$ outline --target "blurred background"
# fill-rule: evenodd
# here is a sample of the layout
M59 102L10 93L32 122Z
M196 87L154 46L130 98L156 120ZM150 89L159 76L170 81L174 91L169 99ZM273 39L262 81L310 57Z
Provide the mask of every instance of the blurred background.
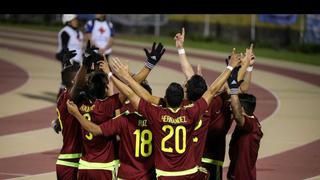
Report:
M119 14L108 14L108 19L112 21L118 37L128 39L137 40L135 39L145 40L149 40L151 36L156 36L165 42L169 40L172 43L171 39L180 27L185 27L188 32L186 45L196 46L207 49L212 48L216 50L226 51L230 49L230 45L234 44L245 47L251 42L254 42L259 52L259 48L265 48L278 51L282 51L299 52L307 54L318 54L320 51L320 15L310 14L248 14L242 15L238 14L230 15L224 14L222 15L216 14ZM57 32L62 27L61 18L62 14L2 14L0 17L0 23L4 25L10 25L19 24L19 26L36 26L37 29L51 30ZM81 28L86 21L95 17L95 14L78 14ZM281 54L270 54L270 52L262 52L261 56L270 56L276 58L282 58ZM307 63L318 64L315 59L304 58ZM293 58L292 61L303 61L298 58Z

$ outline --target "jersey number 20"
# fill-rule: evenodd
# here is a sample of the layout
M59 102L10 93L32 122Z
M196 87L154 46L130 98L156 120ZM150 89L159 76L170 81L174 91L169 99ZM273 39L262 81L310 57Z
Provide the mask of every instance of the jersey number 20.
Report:
M146 129L145 129L141 131L140 129L136 129L133 134L135 134L136 138L135 145L135 157L139 157L140 156L140 152L143 157L147 157L151 155L152 151L152 133L150 130ZM146 147L147 145L147 149Z
M165 133L168 129L169 130L169 134L168 134L162 139L161 144L161 150L164 152L172 153L173 152L173 148L171 147L166 147L166 141L168 141L173 135L175 139L175 151L180 154L184 153L186 149L186 129L185 127L180 125L175 128L175 129L170 125L164 125L162 128L162 129ZM182 139L182 147L180 147L180 142ZM180 137L180 132L182 136L182 138L180 138Z

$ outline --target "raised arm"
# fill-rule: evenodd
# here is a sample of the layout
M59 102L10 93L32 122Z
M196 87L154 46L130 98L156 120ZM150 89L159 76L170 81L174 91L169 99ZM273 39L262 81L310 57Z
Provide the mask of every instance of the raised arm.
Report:
M205 99L208 104L212 101L211 100L213 97L220 89L226 81L230 75L232 70L240 63L240 59L239 54L235 54L235 48L234 48L230 59L229 64L225 70L220 75L210 86L206 92L204 93L202 97Z
M100 126L99 126L84 118L79 111L77 105L72 101L68 100L67 103L68 112L74 116L79 122L84 129L92 133L93 135L94 136L101 135L103 134L101 129Z
M228 79L228 86L230 90L231 100L231 105L233 114L235 119L238 126L243 126L244 122L244 116L243 118L242 108L238 97L239 89L240 85L242 84L243 80L238 81L238 72L239 68L235 68L232 72L232 73Z
M159 97L153 96L144 88L136 81L130 75L126 65L123 65L116 57L113 61L117 63L112 63L117 66L117 70L115 70L118 77L119 77L125 81L127 81L126 82L138 96L144 99L149 102L153 103L154 104L159 104L161 98Z
M241 84L240 88L241 92L247 92L249 89L251 82L252 76L253 66L255 62L255 56L252 51L250 56L250 60L249 67L246 68L246 72L243 80L245 81Z
M160 60L162 56L165 52L166 50L162 44L163 43L159 43L156 47L156 43L154 41L152 48L150 52L145 48L144 49L147 58L147 62L146 62L144 67L135 75L134 75L133 79L139 83L139 84L146 79L149 74L154 67Z
M93 62L97 60L98 56L99 55L95 53L94 50L98 49L94 47L91 47L90 41L88 41L86 51L84 56L83 57L83 62L75 77L75 79L73 87L72 87L70 92L70 96L72 100L76 100L76 99L83 87L85 83L85 77L88 69L90 69Z
M118 79L110 73L108 75L113 82L115 86L119 89L120 92L128 98L135 109L137 110L139 105L140 99L140 97L136 95L132 89ZM117 74L118 75L120 71L125 71L129 72L128 70L128 66L121 63L120 62L117 58L112 58L111 62L111 66L113 69Z
M176 47L178 50L179 58L181 67L184 74L187 80L189 79L195 74L193 69L187 58L183 45L184 43L185 34L185 30L186 29L182 28L182 32L175 35L174 39L176 42Z

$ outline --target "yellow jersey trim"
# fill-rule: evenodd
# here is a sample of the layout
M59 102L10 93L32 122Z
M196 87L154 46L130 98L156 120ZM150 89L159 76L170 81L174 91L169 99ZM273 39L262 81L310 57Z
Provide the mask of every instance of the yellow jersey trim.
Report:
M202 158L202 162L204 163L213 164L219 166L223 166L223 163L225 162L221 161L207 158Z
M181 171L165 171L157 169L156 168L156 173L157 177L162 176L182 176L196 173L198 171L199 167L197 166L196 166L193 168Z
M70 162L62 160L60 160L58 159L56 163L56 164L61 165L67 166L70 167L78 168L79 167L79 163L74 162Z
M94 169L107 170L114 171L115 167L117 167L119 164L120 163L119 160L115 160L111 162L107 163L90 162L80 159L79 164L79 169Z

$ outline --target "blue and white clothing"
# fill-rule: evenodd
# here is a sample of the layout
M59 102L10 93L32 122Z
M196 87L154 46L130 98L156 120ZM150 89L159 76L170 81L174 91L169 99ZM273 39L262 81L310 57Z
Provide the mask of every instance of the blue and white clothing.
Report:
M113 25L112 23L106 20L101 21L96 19L95 19L87 22L85 26L85 33L91 33L91 39L92 43L96 45L99 49L101 48L105 48L108 43L110 39L110 38L114 36L114 32ZM105 50L104 54L111 54L112 50L112 48L110 48Z

